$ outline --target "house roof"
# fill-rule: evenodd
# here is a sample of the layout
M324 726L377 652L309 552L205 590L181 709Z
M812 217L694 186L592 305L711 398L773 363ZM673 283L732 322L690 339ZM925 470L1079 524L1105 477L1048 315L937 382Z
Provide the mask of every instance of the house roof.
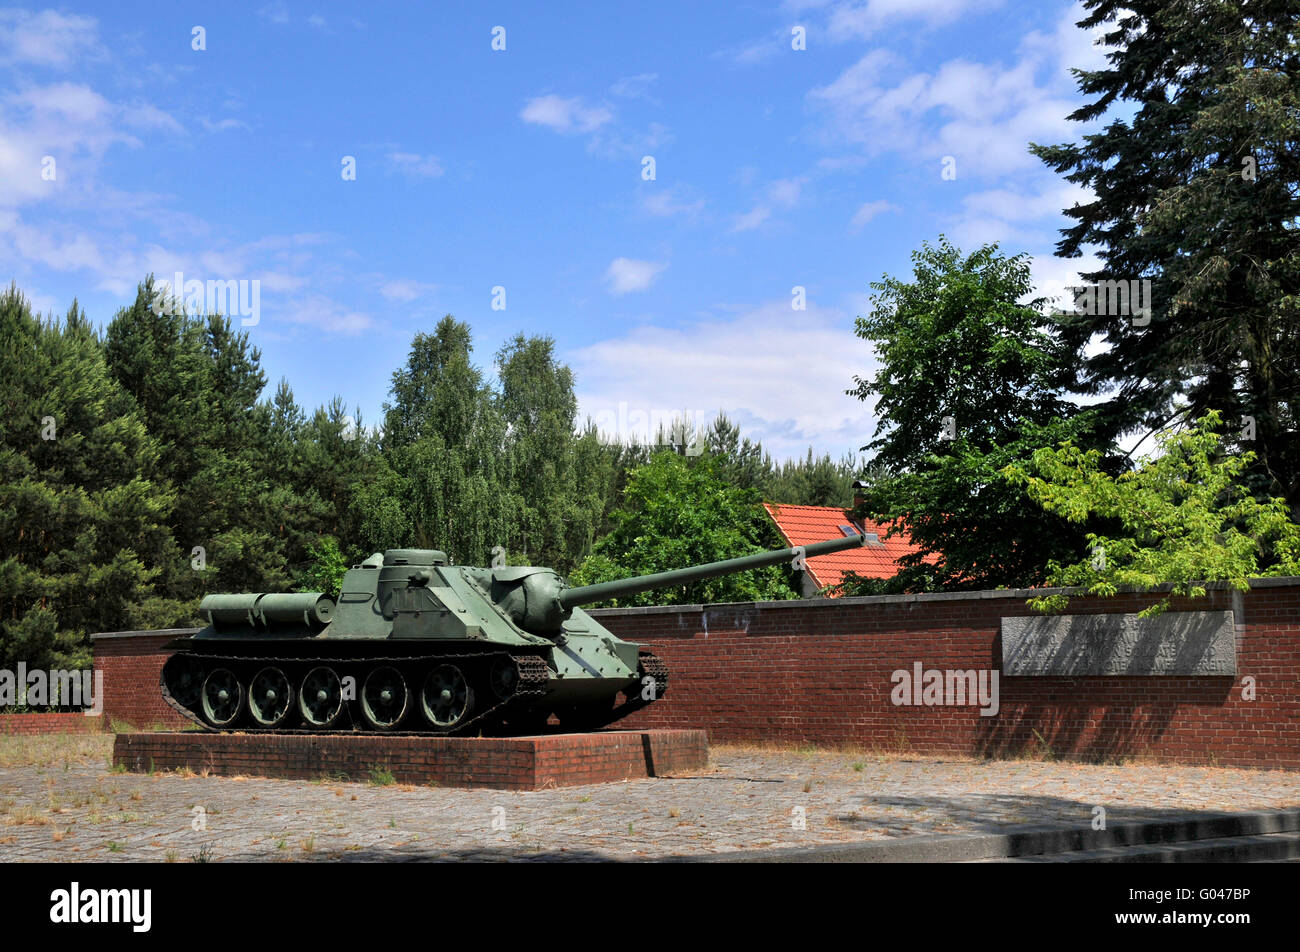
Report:
M872 544L839 552L807 559L805 568L819 588L840 582L845 574L851 571L862 577L877 578L891 578L899 572L897 558L919 550L904 533L885 538L890 524L865 520L860 528L867 533L876 533L881 545ZM844 537L841 526L854 524L847 510L836 507L790 505L775 503L763 504L789 546L808 545L815 542Z

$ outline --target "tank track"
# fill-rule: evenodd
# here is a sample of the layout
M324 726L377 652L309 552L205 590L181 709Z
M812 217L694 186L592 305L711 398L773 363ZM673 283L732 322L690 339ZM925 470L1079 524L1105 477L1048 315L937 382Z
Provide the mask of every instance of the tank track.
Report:
M460 736L476 725L482 726L491 716L545 694L552 673L545 659L535 655L516 655L505 651L338 658L219 654L181 650L170 656L164 664L159 681L162 694L168 704L186 718L208 731L227 733L242 732L276 734L355 734L361 732L380 733L393 736ZM339 718L348 721L348 727L270 727L257 724L247 713L247 688L241 702L241 711L230 727L219 727L207 722L194 710L173 695L167 683L167 668L175 663L195 662L207 670L224 667L236 674L243 669L250 680L259 669L275 666L284 671L328 666L345 670L361 666L366 673L387 666L400 670L442 664L471 662L483 672L502 659L512 659L517 667L518 677L514 690L506 697L495 696L488 683L475 685L475 694L492 698L493 702L447 729L441 729L423 720L419 711L409 709L421 686L408 687L408 705L401 722L420 722L421 729L385 729L367 723L364 717L356 716L358 699L345 700ZM241 688L249 682L241 678Z

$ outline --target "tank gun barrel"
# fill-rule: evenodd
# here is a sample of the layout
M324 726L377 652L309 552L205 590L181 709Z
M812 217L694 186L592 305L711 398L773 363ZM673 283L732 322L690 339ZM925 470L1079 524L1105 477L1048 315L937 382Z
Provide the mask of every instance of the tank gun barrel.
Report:
M868 539L864 534L838 538L801 546L753 554L692 567L661 572L649 575L565 589L558 596L560 605L566 611L574 607L651 590L670 587L708 578L789 562L799 556L806 559L863 546Z

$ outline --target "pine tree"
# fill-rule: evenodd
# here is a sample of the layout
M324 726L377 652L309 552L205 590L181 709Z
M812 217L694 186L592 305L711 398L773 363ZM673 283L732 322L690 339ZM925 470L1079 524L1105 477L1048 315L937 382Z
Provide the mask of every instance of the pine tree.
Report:
M1228 421L1241 421L1242 449L1256 452L1255 482L1263 493L1286 496L1294 512L1300 513L1300 333L1300 71L1295 0L1084 0L1086 29L1109 23L1106 43L1115 48L1105 69L1075 72L1081 91L1092 99L1069 118L1085 123L1108 117L1106 126L1077 144L1034 145L1032 151L1058 172L1095 192L1095 200L1064 211L1076 223L1063 231L1057 254L1073 258L1095 245L1106 267L1085 276L1090 282L1151 280L1151 312L1138 318L1118 313L1071 315L1065 325L1076 347L1101 334L1107 346L1085 363L1084 389L1107 396L1098 407L1109 437L1220 411Z
M32 667L81 666L89 663L88 633L134 627L166 627L185 615L184 607L157 590L156 581L179 556L167 524L177 497L162 472L159 444L151 438L133 403L107 372L102 345L75 301L62 322L34 318L26 299L13 287L0 296L0 374L5 382L0 428L0 587L0 666L10 667L20 659Z

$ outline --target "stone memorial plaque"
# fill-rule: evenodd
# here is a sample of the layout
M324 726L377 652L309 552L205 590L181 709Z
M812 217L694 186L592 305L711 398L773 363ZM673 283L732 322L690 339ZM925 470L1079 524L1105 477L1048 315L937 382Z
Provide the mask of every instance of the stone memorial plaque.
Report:
M1134 614L1094 614L1003 617L1001 627L1004 676L1099 676L1132 675L1232 676L1236 674L1234 618L1232 611L1209 611L1201 612L1169 612L1146 619Z

